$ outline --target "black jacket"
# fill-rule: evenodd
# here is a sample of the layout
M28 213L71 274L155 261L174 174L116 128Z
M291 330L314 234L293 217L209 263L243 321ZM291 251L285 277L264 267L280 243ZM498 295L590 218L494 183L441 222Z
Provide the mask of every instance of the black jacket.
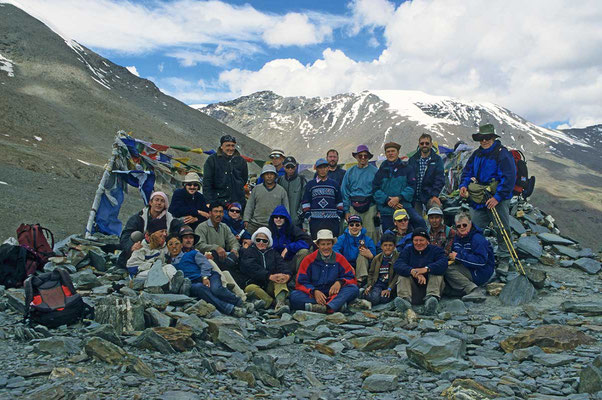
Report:
M226 203L239 202L244 206L246 202L244 187L248 179L248 169L247 162L242 158L237 150L232 157L227 157L219 147L216 153L210 156L206 161L204 165L203 182L203 193L208 203L218 200Z
M240 270L246 279L245 286L251 284L256 284L263 288L266 288L271 274L282 273L292 276L292 272L282 258L279 253L271 248L262 253L253 243L248 249L241 249L240 260Z
M425 204L434 196L438 197L440 195L445 183L444 164L440 156L432 149L430 159L421 184L421 193L416 193L413 200L418 200ZM419 170L419 160L421 156L420 151L417 151L409 160L409 164L413 167L416 175L416 180L418 180Z

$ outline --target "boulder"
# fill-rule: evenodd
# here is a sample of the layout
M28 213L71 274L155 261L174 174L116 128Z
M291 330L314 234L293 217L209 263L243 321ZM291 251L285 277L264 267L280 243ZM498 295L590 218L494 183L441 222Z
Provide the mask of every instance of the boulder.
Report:
M144 309L143 305L128 297L107 296L96 301L95 308L95 321L101 324L109 324L113 326L117 334L130 333L136 331L141 331L145 328L144 317Z
M215 312L216 310L215 306L203 300L199 300L198 302L184 310L188 314L193 314L199 317L203 318L207 317Z
M565 350L571 350L580 345L593 344L596 339L570 326L551 324L553 325L544 325L534 329L528 330L507 338L499 344L506 353L512 352L516 349L538 346L547 353L559 352Z
M5 293L5 298L6 296L8 306L18 313L24 316L25 310L25 295L23 289L8 289Z
M78 339L69 337L55 336L39 340L34 346L34 350L39 353L49 354L55 356L63 356L63 357L79 353L81 349L81 341Z
M116 333L113 325L106 324L102 324L91 330L86 336L91 337L97 336L104 339L118 346L122 346L122 342L120 338Z
M408 359L421 367L433 372L439 373L454 368L453 363L453 359L459 359L465 355L466 349L465 343L461 340L442 334L426 335L421 338L417 338L406 347L406 352Z
M121 348L99 337L94 337L89 339L85 345L85 350L88 355L106 363L125 366L128 371L133 372L148 378L154 378L154 373L148 365L147 365L137 357L130 354Z
M542 269L530 268L525 268L527 276L529 280L533 285L536 289L542 289L545 285L545 281L547 277L547 273L543 270Z
M182 352L187 351L193 348L197 344L191 337L193 333L192 329L185 326L181 326L180 328L168 327L160 327L152 328L153 331L160 335L169 342L170 345L177 351Z
M154 307L152 307L145 310L145 314L148 314L152 326L161 327L169 327L172 319L168 316L162 313Z
M544 353L542 349L537 346L533 346L531 347L516 349L512 352L513 359L520 362L527 360L532 360L535 355L539 354Z
M158 259L152 266L148 273L145 284L145 288L156 287L162 287L169 284L169 279L163 270L163 263Z
M531 256L537 259L541 257L543 253L543 249L537 237L533 236L521 236L518 241L516 247L517 252L520 252L528 256Z
M575 361L576 357L571 356L563 354L553 354L542 353L533 355L533 361L548 367L556 367L569 364Z
M147 328L138 336L133 339L130 343L132 346L143 349L151 350L155 350L163 354L170 354L175 353L174 349L168 341L162 336L157 333L151 328Z
M515 306L527 303L532 300L536 292L535 288L526 276L522 275L519 275L513 279L508 281L501 291L499 297L500 301L505 305Z
M602 391L602 356L599 356L594 359L593 363L581 369L578 390L579 393L596 393Z
M201 337L209 325L195 315L190 315L190 316L178 319L176 326L179 329L183 327L189 327L192 331L192 336L195 338Z
M363 381L362 389L366 390L371 393L386 392L397 390L398 386L398 379L397 375L376 374L372 374Z
M525 228L520 221L512 216L509 216L509 222L510 228L520 236L527 232Z
M388 333L384 332L378 335L358 337L350 339L350 343L358 350L365 351L370 351L388 349L392 349L401 344L407 344L409 339L397 333Z
M102 286L102 282L98 278L91 269L85 269L81 271L74 274L71 274L71 278L74 285L75 289L80 290L88 290L92 289L96 287Z
M557 254L558 254L569 257L570 258L575 259L579 258L579 251L573 248L563 245L554 244L553 247Z
M481 400L497 398L501 395L470 379L455 379L451 385L440 394L449 400L465 399L466 400Z
M597 274L602 268L601 263L593 259L589 258L580 258L573 263L573 267L578 268L587 273L593 275Z
M587 316L602 316L602 301L581 301L583 302L575 301L566 301L561 304L562 310L566 312L570 312Z
M221 344L233 351L246 352L256 352L258 349L246 339L242 332L238 329L224 325L212 328L211 324L209 324L209 333L213 342Z

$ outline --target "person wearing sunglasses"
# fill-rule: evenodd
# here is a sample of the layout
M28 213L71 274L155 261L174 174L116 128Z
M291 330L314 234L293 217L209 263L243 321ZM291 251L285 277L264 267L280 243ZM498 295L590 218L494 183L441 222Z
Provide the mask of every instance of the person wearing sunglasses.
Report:
M489 280L493 274L495 262L494 253L491 244L484 236L482 230L472 223L470 214L462 212L455 215L455 221L457 233L452 241L452 250L448 258L455 262L450 265L445 274L445 280L450 287L461 295L463 301L481 302L485 300L485 291L483 287Z
M441 206L441 202L439 196L445 184L444 164L441 158L433 148L432 137L428 133L424 133L419 137L418 144L418 151L409 159L409 163L416 173L416 192L414 196L414 206L420 214L434 206Z
M365 283L371 261L376 254L376 248L374 242L366 233L366 229L362 227L362 218L357 215L351 215L348 219L348 227L343 234L339 236L336 243L332 249L336 252L342 254L355 270L355 275L360 289Z
M290 294L290 303L292 309L323 313L334 313L346 307L348 303L356 299L360 295L353 269L344 256L333 251L333 247L337 240L328 229L318 231L315 243L318 249L304 258L300 266L294 291Z
M411 244L412 238L412 230L409 226L409 217L407 211L404 209L399 209L394 212L393 219L395 227L384 232L386 234L391 234L395 236L396 240L396 248L399 253L407 246Z
M173 194L171 203L169 207L169 211L174 217L182 219L183 223L189 226L194 230L201 223L207 220L209 216L207 202L203 194L199 192L200 186L200 178L197 173L189 172L185 177L183 181L183 188L176 189Z
M285 169L283 163L285 159L285 155L283 151L278 149L273 149L269 156L271 165L273 165L278 175L277 179L285 174ZM257 180L256 185L263 183L263 178L261 175Z
M435 315L437 310L444 286L444 275L448 265L448 259L442 249L429 243L430 238L425 228L416 228L412 234L412 245L405 247L394 264L394 271L400 276L397 288L397 297L394 301L396 309L402 312L410 308L412 304L425 304L425 315Z
M211 154L205 162L203 172L203 193L209 203L219 201L225 204L233 202L237 202L241 203L244 209L246 203L245 190L245 186L248 180L248 169L247 162L242 157L236 148L236 138L228 134L220 137L220 146L215 154Z
M292 272L277 251L272 248L273 243L271 233L269 229L261 226L252 236L252 244L249 248L241 250L240 265L240 269L246 280L244 290L248 297L252 293L264 303L256 305L260 308L263 305L268 308L275 302L275 313L280 314L290 312L290 308L286 305L286 301L289 291L287 284L292 276Z
M244 245L247 240L250 245L251 234L245 229L243 220L242 219L242 207L240 203L236 202L230 204L227 208L227 212L224 213L223 222L230 227L230 229L234 235L241 245Z
M269 227L273 240L273 247L288 264L288 269L295 272L298 271L299 266L304 257L309 254L309 250L312 246L311 237L299 227L294 225L291 217L284 206L280 205L274 209L269 221Z
M247 231L252 234L260 227L267 227L271 215L273 211L278 205L283 205L287 210L289 205L288 196L285 190L275 182L277 178L276 170L273 165L264 165L261 172L261 176L265 181L261 184L257 185L252 191L243 215L244 226Z
M346 172L341 185L341 193L343 200L343 206L346 221L352 214L359 215L363 221L363 226L366 230L368 236L375 242L377 242L377 229L374 222L377 212L376 204L373 199L372 183L378 170L376 166L369 164L369 160L373 158L373 154L371 153L366 145L358 145L356 152L352 152L352 156L357 160L358 164L352 167Z
M291 156L285 158L284 163L285 174L278 179L278 184L284 188L288 196L291 221L293 225L301 227L303 222L301 217L302 211L301 202L307 182L306 178L298 174L298 164L295 158Z

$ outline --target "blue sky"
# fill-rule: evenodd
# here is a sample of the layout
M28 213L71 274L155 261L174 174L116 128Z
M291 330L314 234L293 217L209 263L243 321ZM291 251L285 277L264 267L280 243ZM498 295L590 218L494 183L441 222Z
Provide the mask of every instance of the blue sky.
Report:
M367 0L262 0L258 1L152 0L17 0L36 11L66 35L118 64L129 67L140 76L151 80L162 90L188 104L202 104L228 100L260 90L271 90L283 96L331 96L339 93L381 89L418 90L429 94L451 96L467 100L499 104L537 124L552 127L581 127L602 122L602 35L599 22L602 18L602 1L582 0L567 7L563 0L532 0L528 2L499 0L417 0L409 1Z

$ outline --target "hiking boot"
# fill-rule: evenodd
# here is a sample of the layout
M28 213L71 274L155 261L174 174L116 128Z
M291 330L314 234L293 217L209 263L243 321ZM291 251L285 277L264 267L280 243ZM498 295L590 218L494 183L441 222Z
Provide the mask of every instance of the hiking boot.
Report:
M307 303L305 305L305 310L308 311L318 313L326 314L328 309L326 305Z
M240 307L234 307L232 314L232 316L239 318L245 317L246 313L244 309Z
M180 294L183 294L187 296L190 296L190 292L192 284L191 283L190 279L186 278L184 278L184 280L180 289Z
M290 314L290 307L284 302L282 302L278 301L275 306L275 314L278 315L286 314Z
M253 303L249 302L243 302L241 306L241 307L245 312L245 314L249 314L254 312L255 310L255 306Z
M245 292L246 296L246 300L248 301L257 300L258 298L255 293L256 292L250 291L249 292Z
M396 297L393 301L395 308L398 312L404 312L409 309L411 309L411 302L406 298Z
M255 310L262 310L267 308L266 302L263 300L260 299L252 301L253 306L254 304Z
M179 269L174 276L172 278L169 284L169 292L175 294L179 294L185 279L183 272Z
M468 294L462 297L462 301L466 302L470 302L479 303L484 302L486 299L486 293L484 288L480 287L476 287Z
M372 303L371 305L370 301L363 299L355 299L350 305L351 307L361 309L370 310L372 307Z
M436 314L438 307L439 303L438 299L434 296L430 296L426 299L425 303L424 314L429 316L434 315Z
M230 282L231 283L227 283L226 286L226 288L231 291L233 291L233 289L234 289L236 285L235 284Z

